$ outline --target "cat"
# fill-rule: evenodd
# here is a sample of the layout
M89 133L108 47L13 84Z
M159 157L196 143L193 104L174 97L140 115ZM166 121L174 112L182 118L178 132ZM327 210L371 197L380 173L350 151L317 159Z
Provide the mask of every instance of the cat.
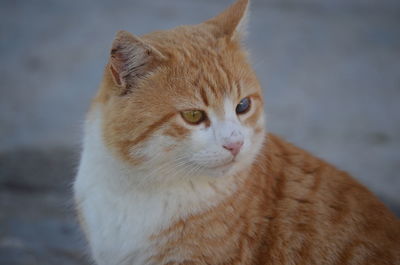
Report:
M265 131L262 90L255 74L250 65L242 42L245 36L248 0L239 0L220 14L200 24L155 32L139 37L119 30L114 41L101 85L86 118L82 155L74 187L75 198L79 221L88 240L92 257L98 265L163 264L264 265L316 264L400 264L400 222L373 194L347 174L276 136Z

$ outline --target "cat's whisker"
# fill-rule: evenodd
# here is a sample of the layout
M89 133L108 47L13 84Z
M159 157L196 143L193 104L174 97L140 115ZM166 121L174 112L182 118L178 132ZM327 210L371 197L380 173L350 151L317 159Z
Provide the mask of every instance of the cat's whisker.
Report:
M187 166L189 165L187 161L185 156L180 156L182 157L177 157L173 162L165 163L164 162L161 166L157 167L146 175L147 178L155 178L159 177L159 173L165 176L169 176L172 172L175 172L174 176L178 175L180 173L182 165L183 166Z

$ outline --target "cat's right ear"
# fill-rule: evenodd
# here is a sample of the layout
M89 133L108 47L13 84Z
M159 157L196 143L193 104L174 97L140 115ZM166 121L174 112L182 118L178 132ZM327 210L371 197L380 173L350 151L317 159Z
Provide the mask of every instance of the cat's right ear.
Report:
M221 13L215 17L206 21L205 24L212 25L213 27L212 33L218 38L223 37L227 37L231 40L241 41L242 37L246 35L249 5L250 0L237 0L237 1Z
M153 47L134 35L126 31L118 31L112 45L112 48L110 54L109 70L116 86L121 88L121 94L126 94L132 89L139 79L147 74L155 64L158 61L165 59L161 53Z

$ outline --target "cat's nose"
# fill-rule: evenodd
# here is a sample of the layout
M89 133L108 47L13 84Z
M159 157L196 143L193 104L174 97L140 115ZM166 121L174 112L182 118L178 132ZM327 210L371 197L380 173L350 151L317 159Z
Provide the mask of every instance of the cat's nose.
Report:
M236 142L231 142L223 145L223 147L231 152L233 156L235 156L239 153L241 148L243 145L243 141L234 141Z

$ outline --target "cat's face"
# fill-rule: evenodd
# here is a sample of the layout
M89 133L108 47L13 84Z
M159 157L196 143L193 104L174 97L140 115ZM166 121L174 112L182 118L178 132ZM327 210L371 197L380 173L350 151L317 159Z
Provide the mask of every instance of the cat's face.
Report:
M218 36L213 31L218 25L201 24L196 26L178 28L170 31L153 33L145 36L140 40L126 32L120 32L113 46L111 63L106 71L103 87L97 99L103 103L104 129L104 138L108 146L115 151L118 156L136 167L148 172L149 176L170 178L179 177L195 178L204 176L215 177L234 174L250 164L260 149L264 138L264 124L262 94L257 80L253 71L247 62L246 53L242 50L239 40L231 35ZM131 60L139 60L138 64Z

